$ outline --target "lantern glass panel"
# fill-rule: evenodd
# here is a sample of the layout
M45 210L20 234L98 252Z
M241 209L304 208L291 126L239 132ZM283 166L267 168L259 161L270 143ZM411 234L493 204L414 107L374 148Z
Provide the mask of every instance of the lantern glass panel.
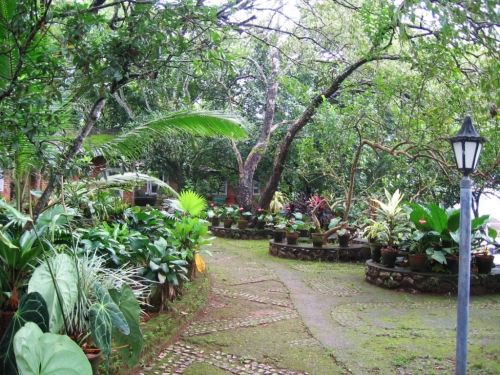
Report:
M460 141L455 141L457 142L453 142L453 147L458 169L462 170L463 168L463 157L462 142Z
M466 141L465 144L465 166L463 166L467 169L473 169L475 165L474 158L476 155L477 142Z
M479 159L480 154L482 149L482 145L481 143L477 143L477 148L476 157L474 163L473 169L475 170L477 166Z

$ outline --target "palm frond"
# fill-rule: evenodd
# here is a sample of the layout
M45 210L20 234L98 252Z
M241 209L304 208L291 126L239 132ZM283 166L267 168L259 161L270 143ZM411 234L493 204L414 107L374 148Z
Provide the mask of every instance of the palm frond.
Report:
M149 181L155 184L164 189L177 198L179 196L177 192L170 185L159 179L155 177L146 174L131 172L126 172L128 173L114 175L110 176L105 179L101 179L94 182L97 187L102 188L106 188L117 187L125 185L129 185L134 183L145 182Z
M172 206L177 210L185 213L195 217L200 215L207 207L207 203L204 197L197 193L193 191L189 190L185 190L180 193L178 199L171 201Z
M183 133L198 136L220 136L235 139L239 139L244 138L247 134L241 125L242 120L227 114L217 112L203 111L183 111L167 114L157 114L151 119L116 137L110 141L93 148L94 155L102 155L106 156L123 155L133 158L138 158L145 147L156 139L170 135Z

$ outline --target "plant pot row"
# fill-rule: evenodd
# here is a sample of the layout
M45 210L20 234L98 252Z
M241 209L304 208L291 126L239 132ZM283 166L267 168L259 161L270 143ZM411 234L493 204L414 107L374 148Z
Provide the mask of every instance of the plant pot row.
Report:
M388 267L394 267L398 252L393 249L384 249L378 244L370 243L371 259L375 262L380 263ZM409 254L408 257L409 269L415 272L424 272L429 271L429 266L427 254ZM480 274L489 274L494 266L494 257L490 255L475 255L473 258L477 268L477 272ZM458 256L446 256L447 268L452 274L458 273L459 260Z

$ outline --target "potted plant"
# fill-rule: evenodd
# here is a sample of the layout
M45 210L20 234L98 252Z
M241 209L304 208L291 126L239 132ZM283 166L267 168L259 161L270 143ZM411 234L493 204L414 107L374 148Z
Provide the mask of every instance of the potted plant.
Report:
M239 215L239 211L234 208L234 207L230 206L226 206L223 210L221 216L223 220L223 224L224 228L229 229L232 225L234 221Z
M413 233L410 244L410 251L408 257L409 266L411 270L417 272L421 272L426 270L428 264L427 259L428 261L427 251L432 245L435 240L435 235L431 233L427 233L423 232L417 230Z
M283 217L279 217L274 227L274 231L273 236L274 242L283 242L284 238L285 238L287 222Z
M213 226L219 226L220 224L220 219L223 213L223 208L221 208L217 206L213 203L211 203L211 207L210 208L207 212L207 217Z
M287 238L287 243L291 245L296 245L299 237L298 229L302 224L303 226L303 222L304 221L293 218L288 221L286 229L287 229L286 240Z
M350 233L346 227L343 227L337 231L337 236L338 242L340 247L349 247Z
M370 225L366 226L363 233L365 238L369 241L369 246L371 259L375 262L380 262L381 256L381 249L383 244L387 242L387 237L386 235L388 231L387 224L381 221L370 220Z
M489 274L494 266L494 256L489 253L488 250L485 250L474 254L474 259L476 263L479 275L480 274Z
M389 267L394 267L397 256L399 252L398 248L399 244L406 240L410 232L410 227L407 213L404 210L400 204L403 198L398 189L392 195L385 189L385 193L387 200L385 203L378 200L373 200L379 205L377 215L378 213L378 220L386 224L386 228L383 235L386 240L384 246L381 250L381 255L382 263Z
M243 230L247 228L249 223L250 218L252 217L252 213L249 211L245 211L243 207L238 208L240 212L240 216L237 222L238 229Z

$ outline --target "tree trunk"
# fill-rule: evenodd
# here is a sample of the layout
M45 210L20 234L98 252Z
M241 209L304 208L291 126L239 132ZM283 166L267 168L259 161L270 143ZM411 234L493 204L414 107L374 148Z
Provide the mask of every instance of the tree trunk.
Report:
M90 132L97 121L100 117L106 102L105 98L101 95L95 102L91 109L86 121L85 125L80 132L78 136L74 139L73 143L66 153L59 168L51 170L48 182L46 187L36 205L33 212L34 218L35 220L48 204L50 198L55 189L58 182L71 161L77 154L82 146L83 142Z
M361 59L349 66L339 75L334 79L328 88L314 97L308 106L297 120L292 125L289 129L279 145L276 152L273 164L273 171L261 196L260 203L260 207L264 208L268 208L273 197L278 187L288 154L293 141L298 133L304 126L310 122L318 107L322 104L324 100L328 100L338 93L344 81L354 73L360 67L369 62L379 60L395 60L400 58L397 56L375 56Z
M265 111L262 128L258 139L244 162L235 144L233 142L233 149L238 160L239 174L238 190L237 199L239 204L246 209L251 209L253 197L253 180L255 172L268 146L272 130L274 119L277 93L279 84L277 79L279 72L279 55L277 49L273 48L269 51L269 56L271 64L271 72L269 77L262 77L266 84L266 102Z

